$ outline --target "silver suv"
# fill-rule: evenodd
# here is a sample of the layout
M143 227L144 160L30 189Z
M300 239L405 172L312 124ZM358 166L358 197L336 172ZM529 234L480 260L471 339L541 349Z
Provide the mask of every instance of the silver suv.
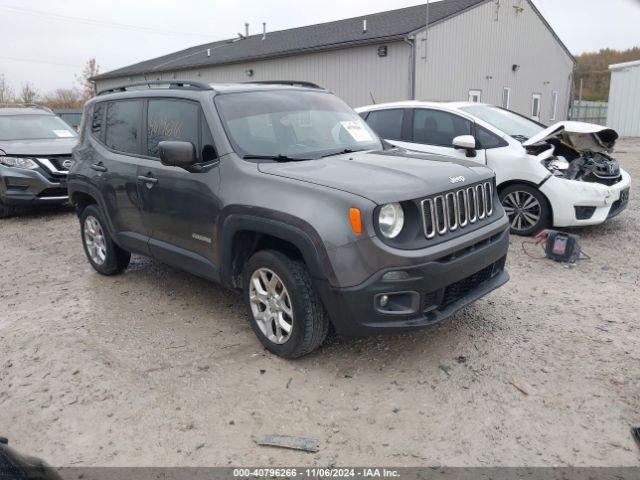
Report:
M0 108L0 219L8 217L21 207L57 204L62 204L68 202L66 183L67 174L72 162L71 151L77 142L77 133L49 109L32 105L27 106L11 105Z
M494 174L488 167L435 155L416 154L385 144L352 109L330 92L306 83L207 85L195 82L177 81L127 86L104 92L85 106L81 141L74 151L74 163L69 176L69 195L79 214L82 240L89 262L98 272L108 275L124 271L132 252L149 256L243 292L250 322L259 339L269 351L288 358L303 356L321 345L331 326L341 335L351 336L425 327L443 319L508 281L504 267L508 244L508 221L496 196Z

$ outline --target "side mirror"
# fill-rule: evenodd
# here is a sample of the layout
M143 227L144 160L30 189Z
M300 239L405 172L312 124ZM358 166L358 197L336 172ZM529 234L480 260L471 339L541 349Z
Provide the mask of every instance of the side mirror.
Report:
M476 142L475 138L471 135L462 135L454 138L452 142L454 148L458 149L462 149L466 150L466 157L476 157Z
M186 169L193 166L197 161L196 151L195 147L191 142L181 141L162 141L158 143L161 163L167 166L174 166Z

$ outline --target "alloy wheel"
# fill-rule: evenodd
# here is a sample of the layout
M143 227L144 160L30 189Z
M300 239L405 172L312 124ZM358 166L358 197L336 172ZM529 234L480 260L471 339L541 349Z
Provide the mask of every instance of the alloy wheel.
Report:
M260 268L251 275L249 291L251 310L256 323L263 334L272 342L276 344L285 344L289 339L293 329L293 311L290 296L284 284L278 275L270 269Z
M540 220L542 212L540 202L531 193L524 191L513 191L506 195L502 202L505 211L509 218L512 229L521 231L534 227Z
M88 216L84 222L84 239L86 248L90 258L96 265L102 265L106 259L106 243L104 233L98 220L92 216Z

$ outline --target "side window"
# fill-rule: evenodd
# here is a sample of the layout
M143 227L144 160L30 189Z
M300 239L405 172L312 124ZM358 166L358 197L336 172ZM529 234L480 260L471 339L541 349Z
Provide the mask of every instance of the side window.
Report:
M198 104L193 102L177 100L155 100L153 99L148 101L147 126L147 155L154 157L159 157L159 150L158 146L159 142L168 140L185 141L192 142L198 149L199 143L198 138L200 109Z
M476 139L478 143L478 148L483 149L487 149L496 148L500 147L507 146L507 143L501 138L483 127L476 125Z
M455 137L462 135L471 135L471 125L470 121L457 115L442 111L427 109L414 109L413 132L413 142L432 145L447 146L452 146L452 142Z
M367 118L367 122L372 129L383 139L400 140L401 136L404 113L404 109L391 109L389 110L379 110L370 112Z
M109 102L107 106L105 144L110 148L114 150L126 153L139 153L139 131L141 108L141 101L137 100L125 100L119 101Z
M102 140L103 127L104 113L104 103L98 103L94 105L93 110L91 126L91 131L92 135L98 139Z
M206 120L202 111L200 111L201 123L200 121L201 129L201 143L202 147L201 154L201 162L206 163L211 162L217 158L217 152L215 147L215 143L212 135L211 130Z

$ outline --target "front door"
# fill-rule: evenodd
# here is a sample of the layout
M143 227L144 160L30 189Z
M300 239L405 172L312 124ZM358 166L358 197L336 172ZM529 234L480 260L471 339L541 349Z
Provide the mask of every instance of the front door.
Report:
M486 164L485 150L479 144L474 156L469 156L466 150L454 148L453 139L458 136L465 135L474 135L474 127L473 122L461 116L441 110L424 108L408 109L404 115L411 115L408 130L403 136L402 141L392 141L393 144L412 150L449 156L461 159L475 161L479 163Z
M145 104L146 111L145 136L146 158L142 159L138 168L138 191L141 199L144 223L150 232L149 246L151 255L162 261L185 269L208 278L217 279L218 267L213 261L216 241L216 226L220 210L218 195L220 183L219 169L215 156L210 153L215 151L210 132L198 103L186 100L166 99L149 99ZM159 158L158 142L165 140L189 141L195 145L202 168L200 172L190 171L177 167L161 165Z

